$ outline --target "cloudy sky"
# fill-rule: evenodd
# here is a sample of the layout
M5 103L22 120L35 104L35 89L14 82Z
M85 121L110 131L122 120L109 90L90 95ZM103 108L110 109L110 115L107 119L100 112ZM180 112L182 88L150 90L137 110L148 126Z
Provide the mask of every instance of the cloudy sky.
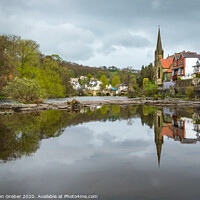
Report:
M25 39L31 39L37 41L40 45L40 50L45 54L58 54L65 60L91 66L111 66L124 67L131 66L139 70L143 64L146 65L154 61L154 54L157 37L158 25L161 25L161 33L163 46L165 53L165 57L170 54L184 50L200 52L200 44L199 40L200 34L200 0L108 0L0 0L0 34L13 34L18 35Z

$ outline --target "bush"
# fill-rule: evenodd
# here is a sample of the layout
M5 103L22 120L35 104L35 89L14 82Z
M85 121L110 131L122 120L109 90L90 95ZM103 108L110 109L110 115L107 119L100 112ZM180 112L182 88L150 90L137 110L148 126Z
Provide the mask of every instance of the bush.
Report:
M144 90L146 95L149 96L153 95L158 94L158 85L157 85L150 83L148 84L146 84Z
M177 80L181 80L181 77L177 77Z
M187 86L186 93L186 94L189 98L193 98L194 96L194 87L193 86L189 86L188 88Z
M17 100L22 103L39 103L43 102L43 99L46 95L45 91L42 89L38 81L34 80L35 79L19 78L15 78L14 80L8 83L8 85L3 88L3 93L7 96Z
M149 83L149 79L148 78L144 78L143 81L143 87L144 87Z
M104 94L100 91L98 92L97 92L96 96L103 96Z

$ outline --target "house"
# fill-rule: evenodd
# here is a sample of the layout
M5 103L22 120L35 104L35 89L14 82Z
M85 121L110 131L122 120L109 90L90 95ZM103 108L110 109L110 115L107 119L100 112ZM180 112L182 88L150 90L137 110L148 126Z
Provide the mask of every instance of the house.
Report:
M111 84L107 85L106 84L106 89L112 90L113 88Z
M128 85L123 83L119 85L118 88L118 92L128 92Z
M184 51L178 54L175 54L173 60L172 77L173 81L176 81L178 78L179 77L183 80L187 79L191 79L193 78L194 68L193 66L195 66L200 57L196 52L186 52Z
M78 83L79 82L79 78L71 78L70 81L72 83Z
M85 80L89 79L85 76L80 76L79 80L80 79L81 80Z
M87 86L86 84L86 89L93 91L99 91L101 88L102 83L103 82L99 81L90 80L89 84Z
M82 88L81 87L79 83L79 79L77 78L72 78L71 77L70 82L74 90L78 90Z
M198 74L200 74L200 54L199 57L196 63L193 67L193 73L197 75ZM199 78L199 77L198 76L198 78Z
M170 81L172 77L172 71L173 63L172 59L173 61L173 56L169 56L165 59L160 59L160 66L162 67L163 75L163 80L168 81Z
M76 83L72 83L72 86L74 90L78 90L82 88L81 87L79 83L75 82Z

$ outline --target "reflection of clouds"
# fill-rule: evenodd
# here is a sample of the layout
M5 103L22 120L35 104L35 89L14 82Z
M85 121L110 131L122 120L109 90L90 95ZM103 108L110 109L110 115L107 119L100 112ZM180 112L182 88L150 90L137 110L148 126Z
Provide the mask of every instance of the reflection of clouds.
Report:
M147 126L142 126L139 119L134 119L134 126L128 126L126 120L111 122L90 122L68 128L65 131L60 137L42 140L41 147L32 157L24 157L20 160L14 162L10 162L0 166L0 192L11 193L33 193L40 194L49 193L62 194L66 193L79 194L99 194L101 199L177 199L177 192L181 199L196 199L194 197L199 195L199 191L198 184L200 176L199 172L200 160L198 159L199 153L199 145L184 146L171 140L165 140L162 150L162 157L161 168L157 169L157 160L156 149L154 141L154 131ZM174 190L175 186L181 190Z
M141 151L146 152L149 146L153 143L152 136L154 134L141 134L141 129L129 126L128 127L125 119L120 121L116 121L115 123L107 121L108 122L91 122L76 126L68 128L66 128L65 133L58 138L49 139L42 142L41 148L38 153L38 154L44 158L48 158L52 162L57 162L58 160L62 163L71 164L79 160L83 160L97 153L105 155L108 154L124 154L122 153L130 154L133 152ZM146 130L149 127L145 127Z

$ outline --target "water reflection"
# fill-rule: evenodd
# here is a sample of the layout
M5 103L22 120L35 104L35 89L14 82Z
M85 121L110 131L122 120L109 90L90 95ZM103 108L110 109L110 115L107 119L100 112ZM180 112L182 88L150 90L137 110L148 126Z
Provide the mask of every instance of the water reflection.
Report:
M91 121L113 121L125 119L127 120L127 125L135 125L133 118L140 117L142 125L147 125L151 128L154 128L154 137L156 146L158 161L158 165L160 165L162 146L164 142L164 136L173 140L178 141L182 144L196 144L200 139L200 115L198 110L194 110L190 108L183 111L177 110L170 110L167 108L159 109L155 107L143 106L125 106L123 107L116 105L109 106L105 104L104 106L91 108L82 108L79 113L73 113L57 110L52 110L41 112L25 114L17 113L11 116L0 116L0 160L5 162L20 158L24 155L29 156L37 151L40 145L40 140L54 137L58 137L64 132L65 128L69 126Z
M198 199L200 194L198 184L200 176L199 169L200 165L199 152L199 110L192 108L182 110L177 108L176 110L167 108L161 109L156 107L142 106L126 106L122 107L117 105L110 106L104 105L104 106L90 109L86 108L82 108L80 113L73 113L57 110L26 114L17 113L11 116L0 116L0 160L5 163L0 164L0 194L11 194L28 193L41 194L50 193L63 194L67 193L76 194L99 194L101 199Z

